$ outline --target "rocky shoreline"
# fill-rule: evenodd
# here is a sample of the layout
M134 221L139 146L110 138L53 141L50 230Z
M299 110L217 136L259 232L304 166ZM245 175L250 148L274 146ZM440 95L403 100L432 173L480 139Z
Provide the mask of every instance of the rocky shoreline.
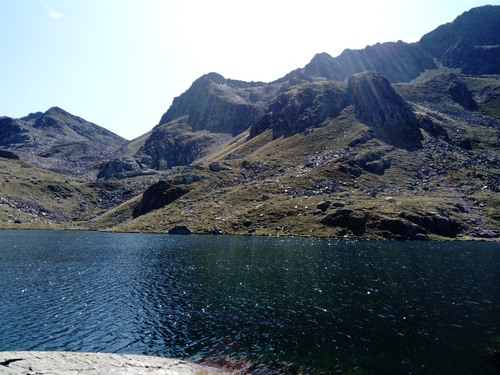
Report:
M177 359L147 356L142 355L96 353L59 352L11 351L9 352L0 352L0 374L33 374L42 375L56 374L60 375L81 374L97 375L102 374L146 374L179 375L204 375L223 374L227 373L220 369L196 364L186 361Z

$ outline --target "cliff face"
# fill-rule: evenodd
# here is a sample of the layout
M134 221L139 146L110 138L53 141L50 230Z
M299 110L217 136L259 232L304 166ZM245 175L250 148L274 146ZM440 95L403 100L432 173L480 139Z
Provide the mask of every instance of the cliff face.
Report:
M318 126L328 118L337 116L349 103L348 93L345 89L344 85L331 81L322 81L292 85L283 89L283 91L273 102L268 109L268 112L254 124L250 130L250 137L252 138L269 128L272 128L273 138L275 139L281 136L290 136L302 132L308 128Z
M161 118L159 124L165 124L182 117L186 118L186 124L190 126L192 131L204 130L216 133L224 133L236 135L247 129L262 115L266 104L277 91L280 85L272 85L258 82L250 83L227 79L216 73L209 73L197 79L187 91L180 96L175 98L170 108Z
M184 117L175 121L155 127L143 146L136 154L135 156L143 165L153 169L164 170L172 167L191 164L195 160L203 155L204 151L229 139L231 135L214 133L204 130L192 131L190 126L185 123L186 118Z
M420 133L419 124L410 105L399 95L395 91L387 79L378 73L372 72L367 72L354 75L349 78L348 85L357 117L364 123L370 126L374 131L376 137L392 145L405 148L421 147L422 134Z
M422 37L418 45L428 53L438 59L447 67L461 69L462 73L469 74L500 74L500 27L500 6L484 6L482 7L474 8L458 17L453 22L442 25Z
M345 107L352 105L359 120L372 128L375 136L391 145L405 148L410 147L421 147L422 136L419 129L419 123L415 116L411 107L401 96L397 94L387 79L378 73L369 71L349 77L348 86L325 80L292 86L278 96L268 109L268 113L261 118L250 130L251 139L271 127L274 139L283 136L287 137L321 125L326 119L335 119Z

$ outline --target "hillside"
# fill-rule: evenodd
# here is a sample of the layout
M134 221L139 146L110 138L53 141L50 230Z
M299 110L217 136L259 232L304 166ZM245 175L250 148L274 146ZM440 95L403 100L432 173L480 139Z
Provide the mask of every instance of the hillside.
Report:
M0 117L0 148L13 151L24 160L28 161L35 166L53 171L78 175L90 175L92 170L100 163L114 158L121 154L126 146L126 140L103 128L71 114L57 107L52 107L44 113L38 112L19 119L15 119L7 117Z
M416 43L381 43L357 51L347 50L337 57L317 53L308 65L270 83L236 81L211 72L194 81L188 90L175 99L153 130L130 143L97 126L55 107L20 119L0 118L0 158L3 168L0 192L0 227L55 227L120 231L144 231L167 232L176 226L195 233L318 236L401 239L492 239L500 237L500 81L497 52L500 41L500 7L477 7L429 33Z

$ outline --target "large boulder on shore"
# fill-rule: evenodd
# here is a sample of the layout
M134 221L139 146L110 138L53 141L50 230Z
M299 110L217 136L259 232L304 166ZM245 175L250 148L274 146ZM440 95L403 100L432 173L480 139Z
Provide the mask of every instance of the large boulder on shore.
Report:
M360 236L364 234L366 227L366 219L363 215L355 214L353 210L349 209L338 209L334 214L330 214L325 217L321 220L321 223L327 226L337 227L349 230L356 236Z

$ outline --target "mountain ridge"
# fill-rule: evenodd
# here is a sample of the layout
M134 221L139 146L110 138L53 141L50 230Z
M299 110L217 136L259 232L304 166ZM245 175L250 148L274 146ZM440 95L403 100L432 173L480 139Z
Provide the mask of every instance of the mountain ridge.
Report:
M188 226L193 233L217 234L300 235L402 239L498 238L500 234L500 155L500 85L498 77L484 74L495 72L496 47L484 43L496 43L500 38L491 24L498 24L500 7L482 7L464 13L454 21L427 34L417 43L392 42L373 45L361 50L346 50L335 59L324 53L315 55L309 64L273 82L247 82L223 78L219 73L206 73L178 96L149 133L129 142L57 107L16 119L0 117L0 164L5 168L0 177L0 205L6 209L0 216L0 227L57 227L120 231L167 232L175 226ZM496 34L483 38L484 31L475 33L470 41L461 30L469 30L486 11L490 16L480 25Z

